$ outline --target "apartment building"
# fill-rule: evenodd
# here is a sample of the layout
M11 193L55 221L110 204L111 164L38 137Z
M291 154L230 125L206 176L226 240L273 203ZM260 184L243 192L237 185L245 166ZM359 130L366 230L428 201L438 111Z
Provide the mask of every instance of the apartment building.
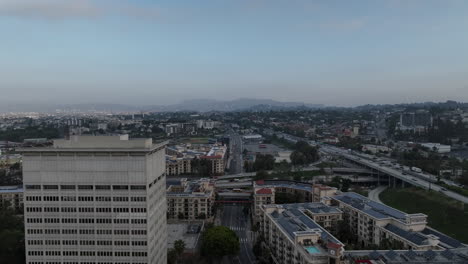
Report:
M209 179L204 178L194 181L189 181L185 178L180 180L167 180L167 193L166 191L168 207L167 216L170 219L188 219L192 220L197 219L204 219L212 216L212 207L214 203L214 183Z
M329 197L331 197L335 195L339 192L337 188L321 184L314 184L312 187L312 201L315 202L322 202L329 203L326 201L330 201Z
M211 174L214 175L224 175L225 170L226 166L226 157L227 147L223 145L216 145L211 148L211 150L205 155L200 157L201 159L205 159L209 161L211 164L210 169L211 167Z
M227 155L226 156L227 147L219 143L215 144L184 144L168 147L166 151L166 173L168 176L177 175L188 175L193 173L195 169L192 161L196 158L201 160L202 159L209 161L209 173L212 175L223 175L225 170Z
M260 231L265 240L266 245L271 251L275 263L281 264L285 263L292 264L319 264L338 263L344 252L344 245L324 228L312 219L317 215L333 218L340 219L342 213L339 209L328 206L322 203L301 203L299 204L289 204L277 205L273 204L261 206L260 225Z
M423 250L437 250L457 248L464 246L460 242L427 226L427 216L421 213L409 214L400 211L386 205L369 200L368 198L353 192L348 192L331 197L331 204L337 206L344 214L344 219L349 225L351 232L357 235L359 243L363 246L380 245L385 243L396 244L402 249Z
M0 208L7 206L16 211L17 212L21 212L21 211L23 207L23 190L22 186L0 186Z
M180 158L176 157L166 156L166 175L168 176L183 175L187 175L192 174L192 169L191 158L184 157Z
M411 250L413 249L405 250L370 250L346 251L344 258L342 260L342 264L368 263L371 264L414 264L418 263L443 264L466 264L468 259L468 247L461 248L440 250Z
M256 223L260 220L258 219L261 214L261 206L265 204L274 204L275 202L274 198L275 196L275 188L259 186L260 187L254 187L254 197L253 195L254 201L254 219Z
M129 139L127 135L119 136L73 136L69 139L55 140L52 147L44 148L26 148L21 150L24 156L23 167L25 222L26 264L30 264L123 263L133 264L166 263L167 242L166 221L165 170L165 143L153 144L152 139Z
M254 182L253 186L254 190L254 219L256 223L258 223L260 214L260 207L264 204L275 204L275 195L288 195L297 198L298 202L321 202L323 199L336 194L337 192L336 188L318 184L312 185L311 184L284 180L259 180Z

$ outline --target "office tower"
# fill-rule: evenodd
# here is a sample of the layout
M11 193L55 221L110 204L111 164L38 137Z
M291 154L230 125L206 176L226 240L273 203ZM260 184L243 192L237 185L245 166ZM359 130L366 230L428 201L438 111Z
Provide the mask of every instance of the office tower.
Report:
M152 139L128 139L127 135L121 136L74 136L67 140L55 140L53 146L48 148L35 148L21 149L24 155L23 164L24 171L23 176L24 185L26 258L27 264L95 264L126 263L131 264L166 263L166 244L167 235L166 226L165 167L165 143L153 144Z

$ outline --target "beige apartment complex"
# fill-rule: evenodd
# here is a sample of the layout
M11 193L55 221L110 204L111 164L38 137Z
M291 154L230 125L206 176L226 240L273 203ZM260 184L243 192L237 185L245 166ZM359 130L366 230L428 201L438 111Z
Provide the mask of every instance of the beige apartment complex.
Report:
M276 180L258 180L253 183L254 195L254 221L258 223L261 206L265 204L274 204L276 195L281 194L294 196L300 202L320 202L325 198L338 193L336 188L318 184L311 184L292 181Z
M463 263L468 257L468 247L459 241L427 226L427 216L419 213L413 214L408 214L369 199L356 193L350 192L342 193L335 188L319 184L311 185L289 181L273 181L268 180L254 182L254 221L259 227L260 236L264 238L264 246L270 250L276 264L286 264L333 263L340 264L363 263L414 263ZM313 202L301 202L293 204L275 204L279 189L283 193L289 193L308 192ZM344 244L331 234L339 234L342 224L347 225L350 233L356 237L358 244L352 244L363 249L360 250L345 250ZM380 247L386 250L369 250Z
M204 179L204 178L194 181L189 181L185 178L180 180L169 180L167 184L168 185L166 194L168 206L167 217L170 219L187 219L191 220L198 219L205 219L211 217L212 213L212 207L214 203L214 183L209 179Z
M427 215L419 213L413 214L408 214L383 204L372 201L367 198L356 193L348 192L331 197L332 201L331 204L338 207L343 212L345 221L348 223L352 233L357 235L359 243L365 246L388 244L393 244L403 249L422 250L436 250L457 248L463 246L460 242L427 226Z
M337 261L343 255L344 249L344 245L324 228L312 219L318 214L322 217L333 219L336 223L341 219L342 213L339 209L328 206L322 203L298 203L300 204L266 205L262 205L260 217L260 231L265 240L266 245L271 251L275 263L308 264L326 264L331 263L330 259Z
M183 175L191 175L195 170L193 162L194 159L205 160L209 162L210 174L213 175L223 175L225 171L227 155L226 156L227 147L218 143L216 144L187 144L172 146L166 150L166 173L168 176Z

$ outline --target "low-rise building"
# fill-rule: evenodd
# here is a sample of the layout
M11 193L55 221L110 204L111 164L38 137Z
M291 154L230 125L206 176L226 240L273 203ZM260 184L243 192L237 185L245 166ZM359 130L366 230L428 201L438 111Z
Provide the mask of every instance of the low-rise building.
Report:
M261 206L265 204L274 204L275 202L274 198L275 196L275 188L258 186L260 187L254 187L254 218L258 218L260 215Z
M311 184L293 181L281 180L258 180L253 183L254 193L254 219L256 223L258 223L260 214L260 207L265 204L274 204L276 195L290 195L297 199L297 202L317 202L326 201L329 196L333 196L337 193L337 189L333 187L317 184L311 185Z
M227 156L227 146L217 143L213 144L184 144L172 146L166 149L166 173L168 176L179 175L190 175L197 171L192 161L195 159L205 160L209 161L208 172L211 175L223 175L225 171Z
M212 213L212 208L214 201L214 183L209 179L204 178L194 181L189 181L185 178L180 180L167 180L167 191L166 193L168 206L167 213L167 217L170 219L203 219L211 217Z
M8 206L18 212L22 211L23 205L23 190L22 186L0 186L0 208L5 208L3 207Z
M167 176L180 175L188 175L192 174L192 171L191 158L185 157L179 158L175 156L168 156L167 154L166 159L166 174Z
M328 206L322 203L301 203L303 204L262 205L261 210L260 232L265 240L266 245L270 250L275 263L310 264L319 264L338 263L344 252L344 245L324 228L311 218L319 213L321 217L330 217L334 218L338 221L342 213L339 209ZM329 261L333 258L333 262Z
M358 241L364 247L376 245L391 244L397 245L401 249L426 250L432 249L437 250L463 247L460 242L441 233L427 226L427 215L419 213L413 214L408 214L383 204L372 201L365 197L356 193L348 192L331 197L332 201L331 204L337 206L343 211L345 221L349 226L351 233L356 234Z

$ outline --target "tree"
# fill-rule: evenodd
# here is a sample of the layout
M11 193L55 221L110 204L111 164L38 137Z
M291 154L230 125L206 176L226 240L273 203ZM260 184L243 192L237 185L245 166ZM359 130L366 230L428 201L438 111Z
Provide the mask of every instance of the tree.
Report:
M4 207L0 212L0 263L8 263L17 264L24 263L25 254L24 243L24 234L23 223L22 218L16 216L14 211L8 207Z
M177 256L178 258L176 250L173 248L172 248L168 250L167 255L167 263L170 264L175 264L177 261Z
M177 254L177 257L180 257L183 253L185 249L186 245L184 241L182 240L176 240L174 243L174 249Z
M256 157L255 161L253 165L253 169L256 171L261 170L272 170L274 167L275 162L275 158L272 155L268 154L265 155L261 154L257 154Z
M305 155L301 152L296 150L297 151L293 151L290 156L291 162L294 166L302 166L306 164L306 159Z
M290 159L291 157L291 161L294 166L301 166L309 164L318 160L319 156L317 148L310 146L307 142L303 141L298 141L295 145L295 149L291 154Z
M269 173L263 170L259 171L257 171L255 176L254 179L255 180L263 180L268 178L269 174Z
M234 255L238 254L240 247L239 239L235 232L227 227L223 226L214 226L216 227L207 228L203 234L201 240L202 244L201 249L201 254L211 259L219 259L225 256Z
M275 174L282 175L289 175L289 174L291 171L291 164L286 161L287 160L282 160L282 161L275 165L274 172Z

